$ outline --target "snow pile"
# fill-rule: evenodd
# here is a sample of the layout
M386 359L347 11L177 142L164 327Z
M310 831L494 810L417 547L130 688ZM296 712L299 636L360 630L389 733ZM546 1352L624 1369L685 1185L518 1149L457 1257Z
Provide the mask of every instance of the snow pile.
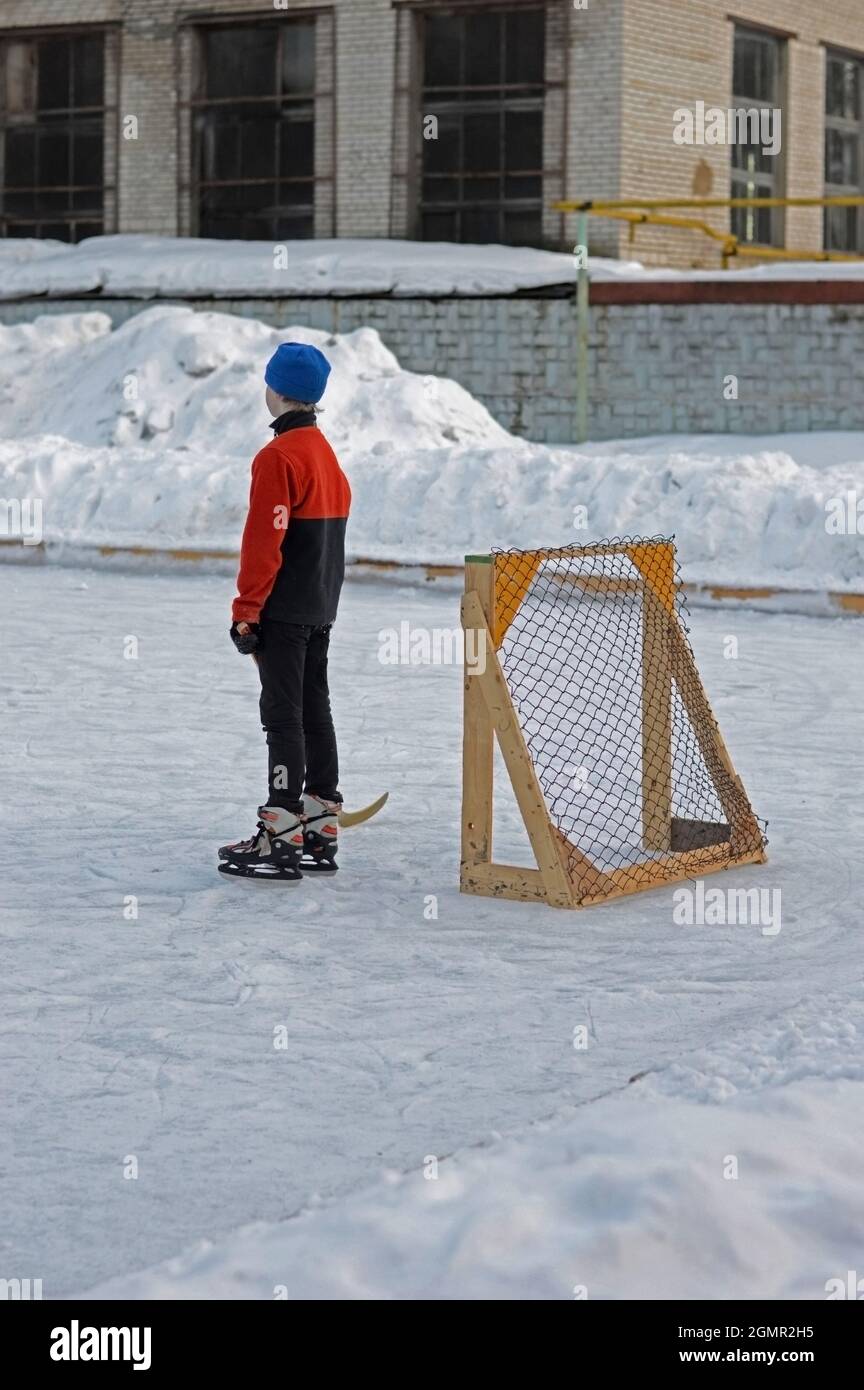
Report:
M380 239L315 239L281 243L124 235L89 238L74 246L61 243L18 239L0 244L0 299L87 294L140 297L175 296L225 297L235 295L472 295L505 294L573 284L576 272L572 254L494 245L461 245ZM864 276L864 262L777 262L729 272L720 270L688 271L644 267L640 262L591 257L590 274L596 280L856 279Z
M380 1182L327 1207L313 1204L289 1222L254 1224L217 1243L205 1242L156 1268L110 1281L91 1291L95 1298L549 1299L720 1298L824 1299L855 1265L864 1237L864 1197L857 1176L864 1133L864 1065L860 1048L864 1007L860 995L801 1005L791 1020L770 1026L643 1079L506 1141L492 1139L423 1171L382 1175Z
M279 341L292 337L320 345L334 366L320 423L350 476L355 498L348 538L352 557L458 564L464 554L493 546L562 544L625 534L677 533L686 579L701 582L777 585L781 588L859 590L864 572L864 536L826 532L826 502L860 490L864 476L864 433L751 438L737 436L665 437L573 447L540 446L511 436L457 382L404 371L372 328L338 336L295 326L277 330L243 317L159 305L134 316L114 331L103 312L50 316L0 330L0 498L43 499L44 538L72 544L236 551L246 506L250 457L269 437L262 385L263 365Z
M121 235L86 239L74 247L52 242L52 255L38 253L38 261L9 266L1 259L0 298L8 299L39 295L61 296L95 292L145 298L166 295L224 297L233 295L466 294L507 293L573 282L575 275L573 256L533 249L374 239L317 239L281 243Z
M27 265L40 260L56 258L71 249L67 243L48 238L29 238L5 237L0 240L0 298L6 298L7 276L14 267Z
M829 534L826 530L827 501L864 494L864 433L778 436L662 436L573 447L542 446L511 438L509 447L433 449L410 458L379 456L364 459L350 540L355 554L446 562L496 546L549 546L638 534L676 535L684 578L690 582L774 586L785 589L861 591L864 586L864 534ZM403 516L411 516L411 530L405 531Z
M0 328L0 414L4 436L57 435L83 445L196 451L204 457L249 460L254 449L268 437L263 378L264 364L280 342L293 338L317 344L332 364L322 421L334 446L359 454L444 447L457 443L507 444L511 437L471 395L454 381L404 372L375 330L363 328L341 336L296 326L278 329L241 317L162 305L133 316L112 333L110 318L102 312L41 317L30 323Z

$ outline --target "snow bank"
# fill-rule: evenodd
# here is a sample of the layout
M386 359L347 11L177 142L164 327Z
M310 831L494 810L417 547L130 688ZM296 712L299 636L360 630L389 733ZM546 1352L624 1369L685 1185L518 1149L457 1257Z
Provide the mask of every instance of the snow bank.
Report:
M533 444L510 435L457 382L405 371L371 328L338 336L303 328L277 329L240 317L159 305L134 316L114 331L103 312L50 316L0 329L0 498L42 498L44 537L50 543L236 551L246 506L250 457L269 437L261 380L263 364L279 341L294 337L320 345L334 365L321 425L345 465L356 495L348 539L352 557L458 564L464 554L493 546L557 544L623 534L676 533L687 578L695 582L756 584L803 589L860 590L864 573L864 537L826 533L826 501L863 487L864 434L748 438L735 436L665 437L564 448ZM585 507L587 526L574 530L575 508Z
M339 336L297 328L276 330L248 319L165 306L135 316L113 332L103 313L48 317L0 330L0 408L6 440L0 444L0 482L3 497L43 497L46 539L73 543L235 549L245 507L250 453L268 437L260 381L262 364L280 339L296 336L321 345L334 365L321 425L344 460L356 493L349 543L354 556L447 563L492 544L541 544L588 537L571 529L576 505L586 507L591 537L649 531L679 532L688 576L696 581L774 583L789 587L855 587L863 571L861 538L827 535L824 502L861 484L864 435L838 435L771 440L669 438L562 450L531 444L511 436L455 382L405 372L372 329Z
M383 1174L379 1182L331 1206L312 1206L285 1223L252 1225L217 1243L205 1242L157 1268L110 1281L91 1291L93 1298L552 1299L727 1298L824 1300L830 1279L846 1282L864 1241L864 1198L858 1178L864 1130L864 1067L860 1047L864 1008L859 994L800 1006L791 1019L712 1049L505 1141L497 1137L438 1163L438 1176Z
M347 461L389 454L397 449L448 450L455 444L509 444L510 437L458 383L404 372L373 330L363 329L338 337L299 328L276 330L240 317L195 313L192 309L159 307L135 316L115 332L104 313L46 317L0 330L0 497L42 497L46 540L86 544L145 545L236 549L245 510L251 454L270 438L263 399L262 366L281 340L297 337L320 345L334 366L323 420L330 440ZM388 520L403 535L405 516Z
M5 297L6 276L14 267L29 264L35 261L50 258L55 258L72 249L67 243L48 238L33 239L27 238L3 237L0 241L0 274L3 278L0 282L0 297Z
M273 242L119 235L89 238L74 246L62 243L17 239L0 244L0 300L42 295L57 297L88 293L137 297L178 296L394 294L399 295L465 295L507 293L571 284L576 276L572 254L497 245L461 245L380 239L329 239L282 242L277 259ZM590 269L592 279L662 280L705 279L856 279L864 276L864 262L779 262L733 271L685 271L647 268L636 262L593 257Z
M171 295L222 297L234 295L447 294L507 293L574 281L573 256L532 249L373 239L318 239L282 243L120 235L91 238L71 247L52 242L53 253L11 264L0 258L0 298L88 293L149 297Z
M150 455L165 449L191 451L206 461L248 458L269 435L263 383L263 366L280 341L293 338L318 344L333 364L322 421L334 446L359 454L447 447L453 444L508 444L511 437L471 395L454 381L404 372L375 330L363 328L341 336L295 326L278 329L241 317L161 305L134 316L112 333L110 319L102 312L41 317L30 323L0 328L0 417L4 436L55 435L86 446L145 447Z

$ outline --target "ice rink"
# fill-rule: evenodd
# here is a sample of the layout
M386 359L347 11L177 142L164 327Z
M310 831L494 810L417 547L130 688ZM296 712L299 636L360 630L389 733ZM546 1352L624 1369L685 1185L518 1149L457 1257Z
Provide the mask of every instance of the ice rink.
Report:
M769 938L755 926L679 926L673 920L671 887L576 914L458 894L461 668L381 663L382 630L451 628L459 623L456 591L348 583L331 648L331 675L346 804L357 807L389 788L391 801L377 820L344 834L337 879L290 885L225 883L216 872L216 846L250 832L266 786L254 667L228 641L231 579L4 565L0 570L2 727L3 843L0 1169L4 1276L42 1278L46 1298L75 1293L156 1264L204 1238L217 1243L246 1222L276 1222L376 1184L383 1171L408 1174L497 1136L520 1136L537 1120L589 1111L611 1095L636 1096L640 1072L675 1096L690 1057L718 1058L718 1085L695 1098L715 1129L722 1100L759 1091L801 1017L810 1021L798 1076L861 1080L862 912L857 890L864 853L862 797L864 642L857 621L697 610L690 638L716 715L757 813L768 820L769 863L727 877L737 886L782 889L782 930ZM788 1247L790 1267L826 1236L861 1252L862 1224L849 1225L848 1211L815 1217ZM529 860L505 805L497 850ZM647 1263L618 1294L650 1297L657 1269ZM830 1112L842 1146L846 1101ZM574 1027L588 1026L590 1047L574 1050ZM632 1158L638 1161L642 1121L632 1122ZM724 658L724 637L737 636L738 659Z

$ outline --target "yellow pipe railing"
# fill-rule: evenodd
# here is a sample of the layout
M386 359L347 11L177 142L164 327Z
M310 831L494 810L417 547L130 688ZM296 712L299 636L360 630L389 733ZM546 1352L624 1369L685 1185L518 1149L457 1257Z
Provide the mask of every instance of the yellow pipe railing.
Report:
M789 250L741 242L733 233L716 229L701 219L669 216L659 209L709 209L754 208L855 207L864 206L864 195L839 195L835 197L813 198L743 198L711 199L703 198L653 199L649 198L562 200L552 204L555 210L624 221L630 224L630 240L632 244L637 225L655 225L700 232L721 243L722 268L728 269L730 259L752 257L757 259L858 262L864 257L843 252Z
M864 206L864 195L837 195L828 197L740 198L717 199L701 198L665 198L661 199L632 197L617 199L562 200L553 204L555 210L572 211L589 211L602 208L717 208L740 207L799 207Z

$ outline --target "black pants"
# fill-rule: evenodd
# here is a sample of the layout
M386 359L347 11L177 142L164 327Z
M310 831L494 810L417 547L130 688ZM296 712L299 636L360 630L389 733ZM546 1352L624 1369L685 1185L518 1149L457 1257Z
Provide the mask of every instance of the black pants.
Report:
M261 682L260 713L268 744L269 780L267 805L301 811L303 788L326 799L339 801L337 745L330 707L327 666L330 626L300 625L265 619L261 626L262 642L257 655Z

